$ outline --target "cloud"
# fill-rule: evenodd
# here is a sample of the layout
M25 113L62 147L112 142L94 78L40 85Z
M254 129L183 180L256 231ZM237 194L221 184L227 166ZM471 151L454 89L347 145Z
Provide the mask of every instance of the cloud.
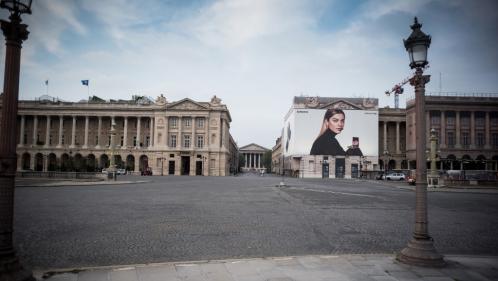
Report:
M284 116L290 108L294 95L376 97L382 106L393 105L393 98L384 96L385 91L411 74L402 39L408 37L414 14L418 16L433 39L430 51L431 67L427 73L434 75L427 89L438 89L438 72L442 72L443 88L495 91L498 87L495 43L496 16L493 2L442 1L367 1L352 9L352 15L338 15L336 11L337 3L329 1L270 0L204 1L152 1L140 2L120 0L98 1L81 1L55 2L65 7L51 7L48 1L36 1L38 6L33 15L25 16L30 25L30 38L23 48L22 82L21 87L23 98L33 98L45 93L43 81L50 78L50 94L72 101L86 98L87 88L81 86L80 79L90 79L90 93L106 98L128 98L133 94L142 94L154 97L164 93L170 102L187 97L206 102L216 93L229 108L232 116L231 132L240 145L255 142L271 148L279 134ZM77 49L61 39L67 34L79 39ZM413 93L412 87L406 86L400 104ZM336 17L324 23L323 17ZM48 58L43 56L48 49Z

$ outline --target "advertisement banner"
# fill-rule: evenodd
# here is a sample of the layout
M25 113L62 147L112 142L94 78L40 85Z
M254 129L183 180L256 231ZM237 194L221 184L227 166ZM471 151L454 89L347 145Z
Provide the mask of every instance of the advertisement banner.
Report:
M343 156L378 156L378 110L372 110L308 109L291 109L285 121L282 139L282 147L285 156L294 155L320 155Z

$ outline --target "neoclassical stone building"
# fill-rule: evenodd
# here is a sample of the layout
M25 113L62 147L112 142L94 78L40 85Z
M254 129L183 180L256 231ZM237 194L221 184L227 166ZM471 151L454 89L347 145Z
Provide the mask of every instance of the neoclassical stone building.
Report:
M265 170L263 160L264 154L271 150L259 145L252 143L251 144L244 146L239 149L240 156L244 158L244 166L240 168L243 172L254 171L258 171Z
M431 129L435 130L438 138L439 148L438 168L445 170L491 170L496 171L498 167L498 94L474 93L427 93L425 98L426 108L426 133L429 139ZM406 112L406 122L407 126L406 139L406 157L411 170L415 167L416 136L415 131L415 99L407 99ZM429 143L427 138L427 148Z
M109 167L111 153L115 158L118 168L126 168L129 172L136 173L150 167L155 175L190 175L225 176L236 170L237 146L229 133L231 117L226 106L215 96L208 102L198 102L187 98L174 102L169 102L162 95L153 101L145 97L134 97L130 100L105 101L95 97L89 101L73 102L66 102L47 97L41 98L35 101L23 100L18 103L18 131L14 132L18 139L18 170L49 171L96 171ZM115 148L112 150L110 129L114 122L116 131Z
M430 130L435 129L438 139L438 148L437 169L442 170L475 170L498 171L498 94L462 93L426 93L426 132L427 138L426 149L430 147L429 142ZM416 168L415 154L416 150L416 142L414 97L409 97L405 108L378 108L378 162L371 163L373 171L392 170L407 170ZM292 162L287 160L283 166L281 162L282 144L280 135L277 139L272 153L275 172L281 173L281 167L285 166L287 170L293 169L295 174L299 174L303 167L297 165L291 166ZM362 165L362 172L366 169L368 165ZM317 97L318 102L325 98Z

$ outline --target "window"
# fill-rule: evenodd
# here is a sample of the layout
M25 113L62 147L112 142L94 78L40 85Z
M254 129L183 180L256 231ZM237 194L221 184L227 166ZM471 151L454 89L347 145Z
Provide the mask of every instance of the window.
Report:
M187 128L191 126L191 118L186 118L184 119L185 127L187 127Z
M145 145L148 146L150 145L150 136L146 136Z
M189 148L190 147L191 137L190 135L184 135L184 145L182 145L186 148Z
M204 118L198 118L197 121L197 127L200 128L204 128L204 122L205 122Z
M112 145L111 144L111 136L108 136L108 146Z
M481 117L477 117L475 120L476 124L475 123L476 127L484 127L485 125L485 119Z
M463 132L461 136L462 138L462 145L467 148L470 144L470 141L469 132Z
M24 134L24 144L26 145L27 144L27 140L28 136L27 134Z
M498 133L492 133L492 144L493 148L498 148Z
M52 135L49 135L49 145L52 145Z
M433 125L440 125L440 113L438 112L431 112L430 121L432 126Z
M478 147L483 147L485 143L484 137L484 133L482 132L477 132L476 137L476 142Z
M61 144L64 145L65 143L65 137L63 133L61 139Z
M171 128L177 128L177 119L178 121L177 117L170 117Z
M95 137L95 144L98 145L99 143L99 139L98 135L96 136Z
M161 144L162 142L162 134L160 133L158 133L158 143Z
M204 137L203 135L199 135L198 137L197 135L197 148L203 148L204 141Z
M176 147L177 145L177 136L175 135L170 135L170 147Z
M133 146L137 146L137 138L135 135L133 138Z
M124 136L121 136L120 146L123 146L124 142Z
M453 132L447 132L447 144L449 148L453 148L455 144L455 133Z

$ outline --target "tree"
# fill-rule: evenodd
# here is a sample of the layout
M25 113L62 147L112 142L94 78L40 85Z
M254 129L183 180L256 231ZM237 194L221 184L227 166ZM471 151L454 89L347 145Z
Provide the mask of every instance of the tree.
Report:
M240 153L239 154L238 159L239 157L239 164L238 166L239 172L241 168L245 166L245 159L244 154Z
M263 160L262 158L263 163L262 163L264 167L265 167L267 172L271 172L272 164L272 151L270 150L263 154Z

